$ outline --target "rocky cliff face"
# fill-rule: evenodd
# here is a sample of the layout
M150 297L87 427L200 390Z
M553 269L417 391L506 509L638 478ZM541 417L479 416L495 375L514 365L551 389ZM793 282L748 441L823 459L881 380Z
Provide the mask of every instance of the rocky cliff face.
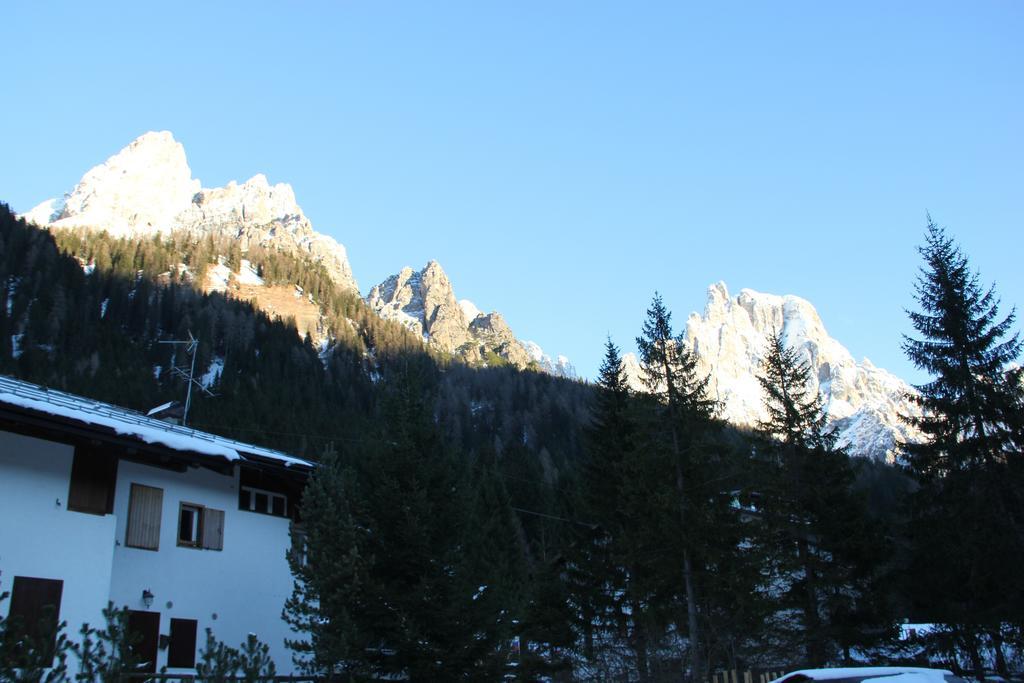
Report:
M101 228L115 235L129 237L179 230L224 234L241 240L243 250L251 243L273 242L278 247L298 251L324 264L336 283L347 289L358 291L344 247L331 238L316 232L298 205L292 188L286 184L271 185L263 175L257 175L240 185L233 182L222 188L202 189L199 180L192 178L183 147L169 132L151 132L143 135L105 162L87 172L63 201L48 200L24 214L25 218L40 225L55 228Z
M468 322L462 308L456 300L450 281L438 262L431 261L420 271L414 271L408 267L372 288L366 299L371 308L383 318L397 321L415 334L449 352L454 352L471 339Z
M515 338L510 328L499 312L492 312L486 315L482 314L470 322L470 330L476 348L471 348L466 355L468 359L472 360L476 359L485 360L488 352L495 353L516 367L525 368L530 364L531 358L520 341Z
M460 356L470 363L484 363L489 354L495 354L516 367L525 368L535 361L534 355L515 336L503 317L497 311L485 315L470 301L456 299L451 282L438 262L430 261L421 271L415 271L407 267L371 289L366 301L381 317L399 322L431 344L443 350ZM539 354L536 358L544 358L543 351L534 344ZM540 370L551 371L539 363ZM565 365L571 367L565 359Z
M686 322L685 342L698 357L701 372L711 376L709 391L720 403L720 417L736 425L752 427L765 417L762 392L757 377L769 334L780 329L787 346L799 349L811 365L814 383L824 399L831 427L838 433L838 444L854 455L890 459L897 441L916 440L922 436L901 422L899 415L916 414L917 408L905 398L912 388L894 375L876 367L866 359L858 364L846 348L829 336L817 312L809 302L796 296L777 296L744 289L735 297L730 297L724 282L709 287L704 315L692 314ZM627 375L635 389L642 389L639 365L634 357L626 357Z

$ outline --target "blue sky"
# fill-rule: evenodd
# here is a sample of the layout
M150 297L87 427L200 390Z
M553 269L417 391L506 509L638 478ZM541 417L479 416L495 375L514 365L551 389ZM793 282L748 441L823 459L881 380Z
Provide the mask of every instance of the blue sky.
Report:
M185 146L194 175L208 187L264 172L272 182L290 182L313 225L344 243L363 292L396 270L438 259L450 275L458 296L503 313L518 335L571 358L584 376L594 376L606 334L630 351L652 293L659 289L681 327L690 312L702 310L708 284L723 279L734 294L741 288L802 295L816 305L828 330L854 353L913 380L921 379L899 352L927 210L957 237L986 282L996 282L1006 310L1023 302L1021 201L1024 197L1024 6L1018 2L771 2L689 4L680 2L337 2L322 3L7 3L0 51L8 102L1 123L0 199L21 211L71 188L83 173L147 130L171 130Z

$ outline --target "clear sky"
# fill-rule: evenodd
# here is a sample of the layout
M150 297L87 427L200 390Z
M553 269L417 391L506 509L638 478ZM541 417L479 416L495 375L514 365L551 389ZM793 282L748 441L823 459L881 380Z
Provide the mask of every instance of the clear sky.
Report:
M0 58L7 102L0 120L0 198L19 212L70 189L83 173L147 130L170 130L185 146L194 175L208 188L263 171L272 182L290 182L313 225L344 243L363 292L398 269L438 259L451 277L458 296L503 313L517 335L569 356L584 376L595 375L606 333L630 351L652 293L659 289L681 327L690 312L702 310L708 284L723 279L734 295L741 288L802 295L816 305L829 331L853 352L912 380L921 380L899 351L927 210L957 237L985 282L996 282L1006 310L1024 302L1022 201L1024 197L1024 2L705 2L339 2L5 3Z

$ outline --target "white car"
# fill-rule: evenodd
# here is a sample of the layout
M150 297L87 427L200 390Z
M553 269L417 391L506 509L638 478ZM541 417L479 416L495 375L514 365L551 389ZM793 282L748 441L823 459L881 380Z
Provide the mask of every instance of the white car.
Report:
M831 683L967 683L963 679L955 675L950 670L917 667L850 667L842 668L808 669L790 672L770 683L803 683L817 681L827 681Z

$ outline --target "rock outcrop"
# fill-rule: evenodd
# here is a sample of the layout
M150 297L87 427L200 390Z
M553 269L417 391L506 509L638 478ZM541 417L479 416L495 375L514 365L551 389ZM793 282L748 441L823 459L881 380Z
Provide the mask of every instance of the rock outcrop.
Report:
M724 283L710 286L704 315L692 314L686 322L685 342L698 358L700 372L710 375L709 394L718 400L721 418L737 426L752 427L766 416L762 390L757 378L768 338L775 330L781 330L786 346L798 349L811 365L814 383L823 398L831 427L837 434L838 444L854 455L891 460L897 442L920 440L921 435L901 421L900 416L917 414L917 408L906 398L913 388L894 375L876 367L867 359L857 363L848 350L828 334L817 312L809 302L796 296L778 296L745 289L732 299ZM635 356L626 358L627 375L634 389L643 389Z
M486 363L492 354L517 367L524 368L531 366L536 360L524 344L517 339L503 317L497 312L484 314L469 300L457 300L450 280L437 261L430 261L421 271L414 271L408 266L371 289L366 299L369 306L383 318L396 321L437 348L459 356L470 363ZM549 369L538 363L540 370ZM566 358L565 365L571 367Z
M531 358L521 343L515 337L512 331L499 312L492 313L478 315L470 324L469 328L476 346L472 349L468 349L463 353L471 359L475 356L485 360L487 353L494 353L519 368L525 368L530 364Z
M358 291L344 247L331 238L316 232L298 205L292 188L286 184L271 185L263 175L257 175L240 185L233 181L223 188L203 189L199 180L192 178L183 146L167 131L146 133L103 163L88 171L63 201L47 200L22 216L41 226L53 228L99 228L121 237L142 237L156 232L187 231L220 234L239 239L243 250L253 243L268 244L299 252L323 264L335 282L346 289Z
M468 322L462 308L456 299L449 279L437 261L431 261L420 271L414 271L408 267L372 288L366 300L370 307L383 318L397 321L418 336L430 341L445 351L453 352L471 339Z

